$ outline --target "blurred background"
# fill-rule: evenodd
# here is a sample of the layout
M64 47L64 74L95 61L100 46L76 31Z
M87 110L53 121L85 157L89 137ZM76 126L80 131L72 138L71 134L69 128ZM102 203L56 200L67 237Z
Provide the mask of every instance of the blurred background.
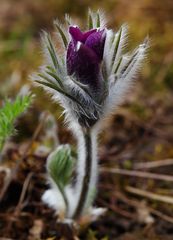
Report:
M128 95L124 104L108 122L105 126L104 133L100 136L99 157L101 166L116 167L128 170L141 170L145 172L152 172L162 175L171 175L173 170L173 111L173 0L167 0L103 0L51 0L47 1L41 0L0 0L0 107L6 97L14 98L24 85L31 85L29 78L30 74L36 71L43 61L40 39L42 29L53 33L53 20L57 18L63 22L64 13L67 13L83 26L85 26L88 8L95 10L104 9L108 19L108 27L117 30L124 22L129 24L129 49L136 47L147 35L151 40L151 47L144 67L136 82L133 92ZM97 200L97 205L109 208L110 212L106 215L106 219L92 225L81 233L81 239L119 239L123 240L150 239L173 239L173 206L170 201L166 202L146 197L146 191L153 192L158 196L167 195L173 200L173 190L171 181L162 181L144 178L113 175L102 173L100 179L100 193ZM46 140L43 131L40 131L37 137L32 143L31 147L20 164L16 178L4 195L1 207L0 237L7 237L11 239L49 239L58 239L53 213L40 202L40 197L46 186L46 181L41 174L45 171L44 166L47 152L45 148L41 154L40 149L36 152L38 147L45 145L50 147L51 143ZM42 90L32 87L32 91L36 96L30 110L20 118L16 125L18 134L10 140L11 144L6 156L6 164L12 168L16 166L17 159L22 155L25 148L38 127L41 113L49 114L55 121L58 140L55 135L53 139L62 143L75 143L70 133L64 126L60 107L54 103L50 99ZM39 172L40 176L34 177L27 194L33 204L24 206L20 211L17 216L13 214L20 199L23 182L29 172L35 173ZM145 168L145 162L156 162L155 168ZM136 189L144 189L142 197L131 189L129 185ZM32 230L35 225L40 235L36 238ZM145 217L139 211L138 204L141 204ZM171 165L163 164L166 159L172 160ZM52 223L50 227L45 220L49 218ZM147 222L147 217L151 217L152 221ZM161 160L161 167L156 164ZM6 222L10 222L7 229ZM141 222L140 217L146 220ZM106 191L104 195L102 189ZM116 194L111 195L112 191Z

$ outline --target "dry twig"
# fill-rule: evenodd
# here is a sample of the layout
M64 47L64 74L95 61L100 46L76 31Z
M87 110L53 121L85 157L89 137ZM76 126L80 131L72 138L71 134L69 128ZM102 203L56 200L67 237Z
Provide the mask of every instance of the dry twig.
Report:
M173 159L164 159L162 160L161 160L149 162L136 163L134 166L134 168L139 170L140 169L148 169L160 167L165 166L173 165Z
M24 182L22 190L19 201L17 205L15 210L14 215L17 216L22 208L22 204L24 200L26 193L27 190L30 182L33 175L33 174L31 171L27 176Z
M119 214L129 219L134 219L136 218L136 214L133 214L129 212L124 210L125 209L120 209L120 208L112 204L110 204L103 200L99 199L98 200L99 204L100 203L105 207L113 211L114 212Z
M135 177L145 178L157 180L161 180L166 181L173 182L173 176L162 174L160 174L145 172L133 170L120 169L116 168L112 169L104 167L102 167L100 171L103 172L111 173L116 174L125 175Z
M140 202L136 200L132 199L130 199L122 193L118 191L114 192L113 193L114 196L122 201L127 204L135 208L136 209L138 209L140 206ZM156 216L160 218L165 221L172 223L173 223L173 217L167 215L162 213L162 212L159 211L148 206L147 207L147 208L150 212L151 213ZM101 185L101 188L105 188L112 191L112 186L110 185Z

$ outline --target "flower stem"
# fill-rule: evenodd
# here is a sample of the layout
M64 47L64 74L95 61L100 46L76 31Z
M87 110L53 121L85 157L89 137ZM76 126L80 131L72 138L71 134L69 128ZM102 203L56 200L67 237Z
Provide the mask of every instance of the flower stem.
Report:
M85 172L84 176L82 180L82 185L81 192L79 198L78 203L72 218L75 219L79 218L81 215L84 209L85 205L86 204L89 191L90 182L91 178L92 164L92 144L91 133L89 129L87 129L84 134L85 143L86 149L86 159L85 168Z

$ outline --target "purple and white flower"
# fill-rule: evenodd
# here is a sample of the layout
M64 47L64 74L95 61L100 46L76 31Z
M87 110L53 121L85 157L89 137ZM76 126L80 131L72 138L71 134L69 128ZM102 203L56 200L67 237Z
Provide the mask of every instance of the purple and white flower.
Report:
M55 26L64 50L63 53L57 50L49 34L44 33L43 40L46 61L45 65L41 67L40 72L36 77L36 81L52 94L54 100L59 102L64 108L64 112L67 120L70 124L79 140L80 149L77 167L77 176L76 185L72 187L68 186L64 191L71 204L68 208L67 216L71 218L76 218L85 213L91 209L92 201L90 196L94 186L96 186L97 178L96 139L96 127L106 117L120 104L134 82L136 75L140 70L148 48L148 41L147 39L132 52L126 52L126 47L128 42L127 25L122 25L117 32L107 28L105 19L103 15L100 11L94 12L89 11L88 18L88 29L84 31L74 24L68 16L65 17L66 23L63 25L56 21ZM52 196L52 203L56 202L55 197L57 196ZM50 192L46 195L46 199L51 196Z
M106 27L106 23L102 13L99 12L95 13L89 11L89 20L88 22L89 30L82 32L78 26L72 24L71 20L66 15L66 25L64 26L56 21L55 26L64 46L64 54L60 55L56 49L49 34L45 33L43 38L43 42L45 47L46 66L43 66L39 75L39 79L37 76L37 82L45 86L47 90L52 93L53 97L61 103L65 110L68 119L72 118L84 127L92 126L115 108L120 104L124 96L132 84L137 72L140 70L142 61L144 60L146 51L148 47L148 41L145 40L142 44L131 53L125 53L125 49L127 44L127 26L123 25L118 32L114 32Z

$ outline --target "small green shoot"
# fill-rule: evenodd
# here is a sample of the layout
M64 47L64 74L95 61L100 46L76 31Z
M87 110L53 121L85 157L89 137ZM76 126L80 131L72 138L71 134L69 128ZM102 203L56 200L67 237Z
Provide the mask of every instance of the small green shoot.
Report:
M66 203L66 207L68 210L68 204L69 204L64 190L66 186L70 183L72 175L73 170L74 160L72 156L71 155L71 150L70 146L66 144L67 145L62 145L57 148L54 152L52 152L48 158L47 163L47 169L50 176L54 181L59 189L64 199L65 205Z
M47 163L47 168L50 175L56 184L62 188L64 188L70 182L73 169L73 159L71 155L71 150L69 145L60 145L49 157Z

